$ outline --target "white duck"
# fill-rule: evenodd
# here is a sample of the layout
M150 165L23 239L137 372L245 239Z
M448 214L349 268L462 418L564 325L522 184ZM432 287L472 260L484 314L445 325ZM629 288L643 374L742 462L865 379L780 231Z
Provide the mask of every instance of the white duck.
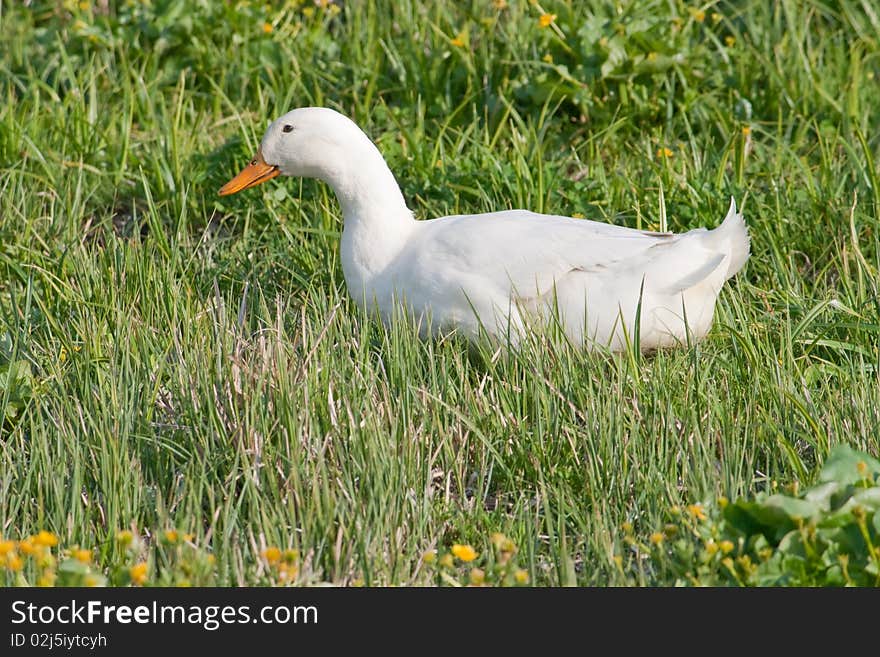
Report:
M232 194L280 175L317 178L332 186L344 214L341 248L342 267L350 295L362 307L376 307L386 325L401 305L419 320L422 336L454 329L473 340L484 330L495 338L516 343L535 324L558 320L572 343L589 347L600 345L620 351L634 338L636 317L640 317L639 346L644 350L676 345L704 337L711 326L715 303L724 282L738 272L749 257L749 236L733 199L723 224L710 232L702 228L679 234L649 232L568 217L513 210L474 215L454 215L423 221L413 219L394 176L376 146L351 120L328 108L302 108L291 111L270 124L251 163L218 191L222 195Z

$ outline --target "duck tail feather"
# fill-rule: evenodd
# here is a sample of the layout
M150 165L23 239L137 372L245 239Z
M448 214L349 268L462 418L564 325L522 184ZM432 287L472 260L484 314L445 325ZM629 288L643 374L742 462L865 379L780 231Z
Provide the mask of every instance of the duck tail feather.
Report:
M742 213L738 212L735 200L731 196L731 203L727 214L722 224L711 232L719 245L723 245L730 256L725 278L729 279L742 269L750 254L750 239L748 230Z

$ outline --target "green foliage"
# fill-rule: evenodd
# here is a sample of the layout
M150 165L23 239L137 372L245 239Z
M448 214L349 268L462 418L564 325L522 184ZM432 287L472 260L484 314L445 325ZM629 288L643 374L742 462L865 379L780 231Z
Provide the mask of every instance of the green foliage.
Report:
M421 561L425 570L432 573L436 584L440 586L493 586L500 587L523 586L530 584L528 570L519 567L517 555L519 549L512 540L500 532L495 532L490 537L491 548L484 554L477 553L470 545L454 544L449 551L443 551L438 557L438 551L433 549L426 551L422 556Z
M677 512L664 534L654 534L652 557L658 568L675 576L678 583L704 585L731 584L753 586L880 586L880 462L866 454L842 445L832 449L821 471L816 485L800 491L795 484L789 493L760 493L753 499L744 498L731 503L723 502L710 518L700 518L702 514Z
M30 366L27 361L19 360L4 364L0 363L0 419L4 422L13 422L24 408L33 393L33 379Z
M62 587L106 586L107 579L99 573L95 573L93 568L88 564L76 559L67 558L61 562L55 572L56 577L53 582L50 578L46 578L43 583L48 584L51 580L54 586Z
M589 9L578 5L563 8L559 17L550 28L538 32L536 42L546 53L540 63L522 71L517 80L517 97L537 105L559 101L572 103L593 121L608 122L621 113L635 113L634 120L663 123L669 106L689 107L704 93L736 91L731 49L736 41L730 32L735 23L715 11L708 15L706 11L678 4L672 13L667 2L620 3L594 3Z
M27 360L19 359L9 332L0 333L0 430L5 426L11 427L19 417L34 393L34 379L30 364Z
M112 538L95 547L62 547L54 533L43 530L36 534L24 537L20 540L0 539L0 585L55 587L152 586L208 586L215 583L216 560L214 556L193 542L193 536L170 529L149 537L142 537L128 530L120 531ZM262 584L265 579L263 565L253 564ZM294 560L288 567L296 565Z

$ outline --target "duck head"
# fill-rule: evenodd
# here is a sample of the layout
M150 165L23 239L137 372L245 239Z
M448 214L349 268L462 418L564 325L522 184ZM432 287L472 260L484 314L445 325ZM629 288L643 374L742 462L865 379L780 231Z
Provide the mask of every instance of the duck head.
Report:
M226 196L258 185L280 175L316 178L328 181L337 177L351 161L352 152L365 138L362 132L350 119L329 108L308 107L292 110L271 123L266 131L255 155L246 167L219 190L219 195Z

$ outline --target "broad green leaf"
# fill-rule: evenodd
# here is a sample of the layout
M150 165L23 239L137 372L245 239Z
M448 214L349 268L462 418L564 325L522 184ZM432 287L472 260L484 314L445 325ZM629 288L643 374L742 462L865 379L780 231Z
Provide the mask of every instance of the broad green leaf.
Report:
M832 496L839 491L840 485L833 481L818 485L807 490L804 495L804 499L817 505L822 510L826 511L830 509Z
M89 573L89 567L85 564L74 559L67 559L59 564L57 571L57 575L56 586L83 586L83 578Z
M859 490L853 495L841 506L828 515L824 516L818 523L820 527L840 527L850 523L856 523L856 518L852 510L860 508L869 513L875 512L880 509L880 487L874 487L872 488Z
M821 508L818 504L812 501L800 499L780 494L776 494L767 498L762 507L763 513L762 517L769 519L774 519L780 517L780 514L795 524L807 521L819 515Z
M827 533L828 539L839 544L839 552L842 554L847 554L852 562L860 561L864 561L868 555L867 548L864 538L859 529L853 522Z
M803 538L800 531L796 529L787 533L780 541L778 545L778 550L785 553L790 556L796 556L802 559L806 558L806 551L803 542Z
M854 484L863 480L867 477L875 480L880 474L880 462L865 453L859 452L846 445L837 445L831 451L819 476L819 482L836 482L841 485Z
M874 487L860 490L853 495L851 500L864 507L875 511L880 510L880 486L876 486Z

